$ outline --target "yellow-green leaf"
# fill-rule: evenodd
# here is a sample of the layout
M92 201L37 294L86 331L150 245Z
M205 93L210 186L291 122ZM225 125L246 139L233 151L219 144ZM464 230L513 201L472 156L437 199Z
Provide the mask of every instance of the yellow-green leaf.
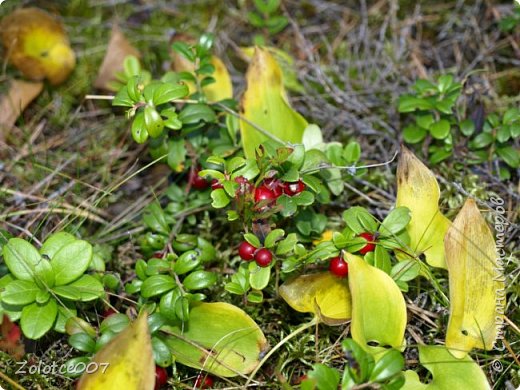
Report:
M352 298L352 317L351 328L352 338L366 350L374 355L376 360L387 350L382 346L390 346L401 349L404 345L404 334L406 326L406 305L402 293L392 278L386 273L370 265L359 257L346 252L345 256L349 266L349 285ZM368 342L376 342L380 346L369 346Z
M115 337L99 351L95 355L92 361L96 363L98 368L91 373L84 373L80 379L77 388L79 390L137 389L146 390L154 390L155 382L155 365L152 351L151 342L146 314L144 312L138 319Z
M261 355L266 349L267 340L259 327L245 312L237 307L227 303L217 302L219 303L199 303L191 308L188 323L174 327L162 327L170 335L162 338L179 363L220 376L229 377L244 375L250 372L258 365Z
M411 211L411 220L407 227L407 231L410 237L410 248L412 257L424 253L428 264L435 267L446 268L444 245L444 237L451 223L440 211L438 205L440 194L438 183L433 173L410 151L403 146L397 170L397 196L396 207L405 206Z
M244 152L247 158L253 158L257 147L268 138L247 122L250 122L270 133L280 140L301 144L304 130L309 123L298 113L292 109L287 99L286 92L282 82L282 74L278 64L268 50L256 46L254 55L247 72L247 88L241 100L242 115L246 120L240 120L240 127Z
M459 389L486 390L491 389L484 373L478 365L468 355L462 359L457 359L452 356L444 346L419 346L419 358L422 365L432 374L433 378L429 384L423 384L415 371L409 370L405 371L405 375L406 381L401 390L438 390Z
M324 323L331 325L335 325L344 323L351 318L351 297L347 279L337 277L328 272L300 276L285 283L279 288L279 292L282 298L295 310L301 312L308 312L316 314Z
M450 317L446 337L446 345L455 357L462 358L474 347L491 350L500 325L503 321L503 316L505 305L505 292L504 279L499 267L496 262L496 249L494 237L486 222L480 213L474 200L468 199L454 221L445 238L446 259L449 273L450 301Z

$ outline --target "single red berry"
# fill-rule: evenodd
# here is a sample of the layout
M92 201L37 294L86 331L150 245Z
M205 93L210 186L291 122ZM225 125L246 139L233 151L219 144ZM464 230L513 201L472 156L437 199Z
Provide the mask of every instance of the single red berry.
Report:
M113 308L109 307L110 308L105 309L102 314L102 317L106 318L112 315L117 313Z
M214 190L218 189L222 189L223 187L223 186L217 179L213 179L211 182L211 188Z
M284 183L279 180L274 178L272 178L264 180L263 185L269 189L273 194L275 198L277 198L282 195L284 187Z
M245 241L240 244L238 252L240 257L244 260L248 261L253 260L255 252L256 252L257 248Z
M289 196L293 196L298 194L304 191L306 187L302 180L297 181L299 182L285 183L284 189L284 193Z
M268 249L264 248L262 248L256 252L254 258L259 267L266 267L270 265L272 261L272 254Z
M155 258L162 259L164 255L164 253L159 251L160 252L157 252L153 253L152 257Z
M189 181L192 187L199 190L203 190L209 187L210 183L205 179L203 177L199 176L200 168L196 168L191 170L190 169L189 180Z
M333 274L339 277L346 277L348 274L348 263L344 261L341 257L335 257L330 260L329 267L329 271Z
M364 255L369 252L371 252L375 250L375 243L372 243L376 240L375 239L374 235L367 232L363 232L359 236L367 240L368 242L364 247L359 250L360 254Z
M195 389L208 389L212 388L214 384L214 380L212 376L208 375L199 374L196 379L194 385Z
M14 343L15 343L19 341L21 336L21 332L20 327L16 324L12 324L12 325L8 332L7 337L6 337L9 342Z
M167 370L163 367L157 366L156 364L155 371L155 390L159 389L166 384L168 379L168 375Z
M259 203L258 202L267 200L271 202L275 200L277 198L276 197L275 193L266 186L263 184L261 185L255 189L255 195L254 193L255 202Z

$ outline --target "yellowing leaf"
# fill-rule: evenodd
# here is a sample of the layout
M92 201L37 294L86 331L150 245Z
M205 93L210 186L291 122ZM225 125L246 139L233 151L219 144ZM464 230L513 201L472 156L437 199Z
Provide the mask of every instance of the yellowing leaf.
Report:
M111 91L115 91L118 90L111 85L116 79L116 73L123 71L124 57L131 56L140 57L139 51L131 45L118 26L114 24L111 34L105 56L98 72L98 75L94 83L95 88L105 89Z
M211 76L215 79L215 82L207 85L202 88L209 102L214 102L234 97L233 96L233 91L231 78L225 65L219 57L213 55L211 58L211 64L214 66L215 70ZM176 52L172 52L172 69L178 72L184 71L194 72L194 64ZM186 82L190 90L190 94L196 92L196 87L193 82Z
M148 327L147 317L144 312L137 320L116 336L95 355L92 361L97 364L98 369L91 373L84 373L77 386L77 390L99 390L126 389L153 390L155 385L155 366Z
M244 152L247 158L254 158L256 147L269 138L247 122L249 122L272 134L281 140L301 144L304 130L309 124L300 114L293 110L288 102L285 90L282 83L282 76L280 68L275 60L268 50L257 47L251 63L248 68L246 77L247 81L247 88L241 100L242 115L246 120L240 120L240 127Z
M62 83L69 75L75 66L75 55L70 47L68 38L62 25L57 19L41 9L35 8L25 8L16 10L2 19L0 23L0 32L7 59L27 77L33 80L41 80L46 78L54 85Z
M328 272L300 276L283 284L279 289L280 296L295 310L301 312L308 312L316 314L323 322L329 325L335 325L344 323L351 318L351 298L349 289L347 279L337 277Z
M496 248L493 235L477 207L474 200L468 199L454 221L445 238L446 258L449 273L450 309L450 317L446 337L446 345L455 357L462 358L474 347L490 350L496 338L498 329L497 319L502 319L505 306L505 291L504 280L496 261Z
M374 354L386 352L385 346L400 348L404 346L404 335L407 317L406 312L406 305L402 294L399 288L388 274L370 265L361 258L346 252L345 256L349 266L349 285L352 298L352 315L351 328L352 338L366 350ZM376 342L380 346L368 346L368 342ZM374 355L375 359L379 357Z
M248 374L258 365L261 355L266 349L267 340L258 326L244 311L230 304L219 302L217 303L200 303L191 308L190 312L189 321L185 326L167 327L162 327L169 335L163 338L178 362L194 368L204 370L218 376L229 377Z
M29 82L17 80L12 80L10 84L8 92L0 98L0 140L4 139L7 133L15 123L18 117L23 111L40 93L43 87L42 82Z
M331 230L328 230L324 231L319 239L315 240L313 240L313 244L316 245L317 245L322 242L331 241L333 237L333 233L335 233Z
M410 247L413 252L412 255L419 255L424 253L428 264L435 267L446 268L444 248L444 237L451 223L440 211L438 205L440 194L438 183L433 173L411 152L403 146L397 170L397 196L396 207L406 206L411 212L411 219L406 229L410 237Z
M486 390L490 388L485 375L479 366L468 356L462 359L456 359L442 346L419 346L419 358L421 363L433 376L433 380L428 384L421 383L416 372L409 370L405 371L405 375L406 381L401 390L440 390L457 389Z

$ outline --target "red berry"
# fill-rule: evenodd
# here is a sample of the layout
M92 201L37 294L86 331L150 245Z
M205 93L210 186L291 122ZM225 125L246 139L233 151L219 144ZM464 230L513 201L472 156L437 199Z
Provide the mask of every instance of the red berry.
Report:
M159 389L167 383L168 378L168 374L165 368L156 365L155 370L155 390Z
M164 252L156 252L151 256L154 258L162 259L164 254L162 253Z
M264 185L261 185L255 189L255 195L254 193L255 202L266 201L264 200L272 201L276 199L274 192Z
M239 252L239 256L244 260L248 261L253 260L255 252L256 252L257 248L245 241L240 244L238 252Z
M203 190L209 187L210 183L205 179L200 176L199 177L200 168L190 169L189 180L189 181L192 187L199 190Z
M341 257L335 257L330 260L329 267L329 271L333 274L339 277L346 277L348 274L348 263L344 261Z
M297 181L299 182L286 183L283 189L284 193L289 196L293 196L298 194L304 191L306 187L302 180Z
M194 387L197 389L211 389L214 384L214 380L212 376L199 374L196 379L195 382Z
M222 189L223 187L223 185L219 183L220 182L216 179L213 179L211 182L211 188L214 190L218 189Z
M369 242L364 247L359 250L360 254L364 255L369 252L371 252L375 250L375 244L372 242L375 241L375 236L367 232L363 232L359 236L365 239Z
M266 267L270 265L272 261L272 254L268 249L264 248L262 248L256 252L254 258L259 267Z
M275 198L277 198L282 195L284 187L284 185L280 180L273 178L268 179L264 180L263 185L269 189L273 193Z
M112 315L117 313L113 308L109 307L110 308L105 309L102 314L102 317L106 318Z

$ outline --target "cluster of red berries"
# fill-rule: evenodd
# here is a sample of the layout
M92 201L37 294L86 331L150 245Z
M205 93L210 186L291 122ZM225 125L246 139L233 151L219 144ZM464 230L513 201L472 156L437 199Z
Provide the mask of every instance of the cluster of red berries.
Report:
M272 178L264 180L255 190L254 197L256 203L262 201L267 200L271 202L276 200L280 195L285 194L289 196L293 196L298 194L305 190L306 187L304 183L300 180L296 182L284 182L277 179Z
M245 241L240 244L238 252L241 258L246 261L251 261L254 259L258 266L262 267L266 267L270 265L273 257L271 251L266 248L262 248L258 249L249 243Z
M331 259L329 263L329 271L336 276L341 277L346 277L348 274L348 263L340 256ZM375 251L375 244L374 242L376 238L374 235L367 232L365 232L358 235L369 242L362 248L359 251L360 254L364 255L369 252Z

